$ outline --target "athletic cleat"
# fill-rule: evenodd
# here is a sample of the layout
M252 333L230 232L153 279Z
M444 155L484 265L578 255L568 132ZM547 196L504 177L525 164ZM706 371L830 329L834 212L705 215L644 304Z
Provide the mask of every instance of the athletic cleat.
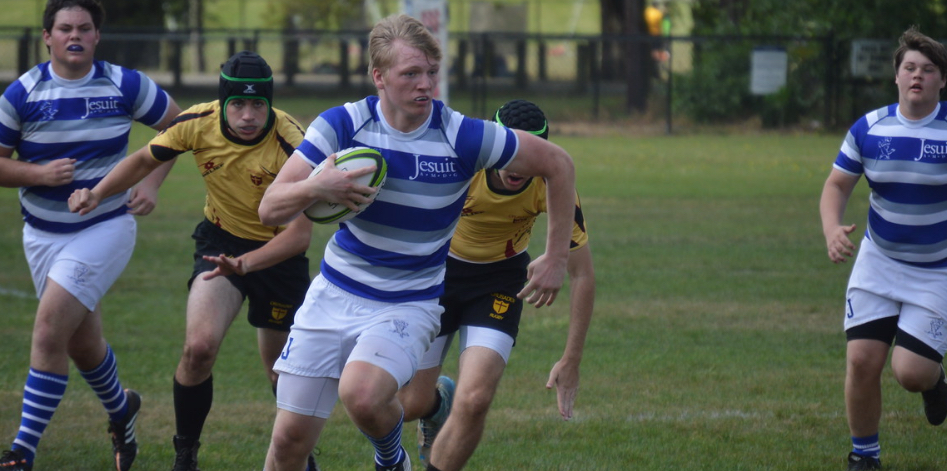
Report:
M930 390L922 392L925 414L927 419L930 424L936 426L942 424L947 418L947 378L942 365L941 373L936 386Z
M399 463L393 466L389 467L384 467L376 463L375 466L376 471L412 471L410 457L408 453L402 449L404 455L404 459Z
M0 458L0 470L5 471L32 471L32 466L20 452L16 450L5 450Z
M318 464L315 459L315 453L310 453L307 460L307 466L306 471L321 471L321 470Z
M455 383L448 376L440 376L437 381L436 385L437 391L441 398L441 407L433 416L427 419L420 419L418 422L418 450L421 463L426 467L428 463L432 446L435 439L440 430L446 421L451 409L455 388Z
M198 462L197 458L198 450L200 446L200 442L196 440L191 440L178 436L174 436L173 440L176 456L172 471L200 471L197 466Z
M877 470L882 470L881 461L877 458L859 455L851 451L848 457L848 471Z
M109 421L109 426L108 430L111 435L113 452L115 457L115 469L118 471L126 471L130 470L137 455L138 449L135 429L137 417L140 410L141 400L140 394L133 390L125 389L127 400L127 412L125 417L120 421Z

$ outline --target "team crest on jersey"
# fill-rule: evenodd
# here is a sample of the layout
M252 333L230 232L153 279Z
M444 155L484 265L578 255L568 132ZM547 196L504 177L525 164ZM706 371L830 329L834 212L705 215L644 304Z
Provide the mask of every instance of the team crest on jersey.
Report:
M890 159L890 156L896 151L891 146L892 138L888 137L878 142L879 151L878 154L878 159Z
M54 105L52 101L44 101L40 109L42 113L42 121L50 121L54 120L58 110Z
M222 167L222 164L218 164L211 160L204 163L200 165L202 172L202 177L205 177L214 172Z
M260 186L262 184L263 180L262 176L261 176L257 174L251 174L250 177L251 183L256 186Z

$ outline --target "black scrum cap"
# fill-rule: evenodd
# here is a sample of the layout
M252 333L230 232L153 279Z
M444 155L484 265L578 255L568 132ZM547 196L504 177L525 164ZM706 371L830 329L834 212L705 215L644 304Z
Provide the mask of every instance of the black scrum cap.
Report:
M535 104L527 100L517 99L508 102L501 106L496 112L494 120L505 127L527 131L544 139L548 139L548 123L542 110Z
M219 84L219 99L222 109L226 109L228 101L235 98L252 99L260 99L265 100L269 108L272 109L273 89L273 78L271 68L262 57L255 53L248 51L242 51L233 55L227 62L222 65Z

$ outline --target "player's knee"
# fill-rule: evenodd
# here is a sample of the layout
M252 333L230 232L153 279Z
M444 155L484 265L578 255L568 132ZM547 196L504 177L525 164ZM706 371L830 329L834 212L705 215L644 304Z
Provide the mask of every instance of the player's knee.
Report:
M357 421L361 418L366 418L374 416L375 411L379 410L380 404L377 397L366 388L353 388L340 388L339 393L339 397L349 415Z
M274 458L278 460L284 460L302 454L304 455L303 438L301 434L294 433L290 430L285 429L283 430L274 430L271 439L270 447Z
M922 392L933 388L936 384L936 380L939 371L916 369L893 369L893 375L902 388L910 392Z
M471 388L470 390L464 391L458 391L455 397L452 412L453 413L457 412L472 417L485 417L491 405L494 395L492 390L480 388Z
M854 377L867 379L874 377L879 377L884 366L884 359L879 363L877 356L869 352L861 351L849 351L847 358L847 362L848 374Z
M212 367L216 359L217 354L219 350L219 345L213 342L200 340L196 341L189 341L185 344L181 362L191 371L206 370Z

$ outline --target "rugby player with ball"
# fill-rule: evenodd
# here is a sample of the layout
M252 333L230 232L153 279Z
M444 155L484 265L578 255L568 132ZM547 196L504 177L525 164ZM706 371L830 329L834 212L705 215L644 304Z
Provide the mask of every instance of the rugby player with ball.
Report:
M265 465L267 471L303 471L307 453L315 445L337 400L372 445L376 470L411 470L410 458L401 445L403 410L395 394L415 375L420 359L439 331L445 264L450 241L461 212L471 178L483 168L496 168L547 180L548 222L547 251L529 265L529 280L518 296L534 305L546 305L554 301L564 281L574 212L575 176L572 159L562 148L531 134L460 114L434 98L441 58L440 45L421 22L403 14L382 19L369 34L369 72L379 94L324 111L308 128L305 139L268 188L259 208L262 222L269 225L288 222L319 200L338 202L355 211L378 190L352 182L343 199L331 200L319 180L330 173L342 173L331 164L314 178L308 178L314 168L343 149L359 146L378 150L387 164L387 181L375 200L357 215L341 224L326 246L319 274L312 283L275 368L280 374L277 395L278 408Z

